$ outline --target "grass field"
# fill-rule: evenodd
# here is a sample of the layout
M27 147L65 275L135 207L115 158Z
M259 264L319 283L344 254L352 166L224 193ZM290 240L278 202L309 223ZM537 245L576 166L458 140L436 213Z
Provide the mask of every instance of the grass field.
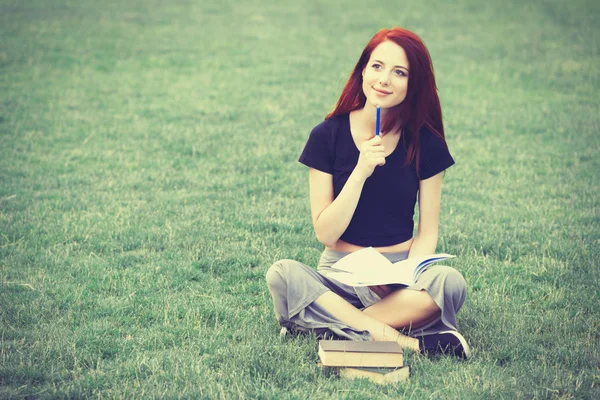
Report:
M600 398L600 157L600 5L595 1L526 1L432 0L331 2L179 0L170 1L0 0L0 398L350 398L568 398ZM429 47L436 71L449 146L457 163L445 175L438 251L458 255L452 263L468 281L468 298L459 316L460 329L472 346L473 360L464 362L407 355L414 374L408 383L381 388L366 381L344 382L318 368L315 337L280 339L263 275L274 260L290 257L314 266L322 249L313 234L308 203L307 170L296 161L312 127L331 109L366 42L380 27L402 26L418 33Z

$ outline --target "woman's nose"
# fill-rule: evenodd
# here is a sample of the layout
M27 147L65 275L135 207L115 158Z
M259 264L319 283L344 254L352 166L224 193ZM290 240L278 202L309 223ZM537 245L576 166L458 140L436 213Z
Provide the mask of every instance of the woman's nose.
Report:
M381 85L386 85L386 87L389 83L390 77L389 79L389 74L385 73L382 73L379 80Z

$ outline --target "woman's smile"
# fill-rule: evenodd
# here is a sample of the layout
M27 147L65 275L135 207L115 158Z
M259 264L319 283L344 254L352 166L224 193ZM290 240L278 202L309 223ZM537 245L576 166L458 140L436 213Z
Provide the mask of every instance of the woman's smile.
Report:
M390 92L380 89L378 89L374 87L372 88L376 93L377 94L381 96L386 96L392 94L392 92Z

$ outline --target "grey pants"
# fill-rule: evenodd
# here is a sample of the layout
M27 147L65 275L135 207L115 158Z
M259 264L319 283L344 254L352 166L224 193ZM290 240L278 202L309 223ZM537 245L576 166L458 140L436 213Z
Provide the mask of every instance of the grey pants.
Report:
M326 249L319 260L318 271L299 262L291 260L281 260L274 263L266 273L267 284L273 300L276 317L281 326L304 332L314 332L321 337L333 336L353 340L372 340L368 332L355 329L336 319L331 313L314 303L314 299L331 290L359 309L363 309L381 300L379 296L367 287L350 287L327 277L328 268L348 253ZM448 330L457 330L456 315L466 298L466 283L461 274L453 268L439 265L432 265L422 274L413 286L402 286L399 290L424 290L430 295L441 310L440 318L424 326L406 333L412 336L426 335ZM407 258L408 252L383 253L392 263Z

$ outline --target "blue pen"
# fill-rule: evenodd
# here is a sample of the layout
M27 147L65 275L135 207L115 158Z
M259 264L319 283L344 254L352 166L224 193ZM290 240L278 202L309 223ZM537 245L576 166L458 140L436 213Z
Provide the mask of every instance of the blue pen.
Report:
M376 136L379 136L380 134L380 107L378 104L376 107Z

